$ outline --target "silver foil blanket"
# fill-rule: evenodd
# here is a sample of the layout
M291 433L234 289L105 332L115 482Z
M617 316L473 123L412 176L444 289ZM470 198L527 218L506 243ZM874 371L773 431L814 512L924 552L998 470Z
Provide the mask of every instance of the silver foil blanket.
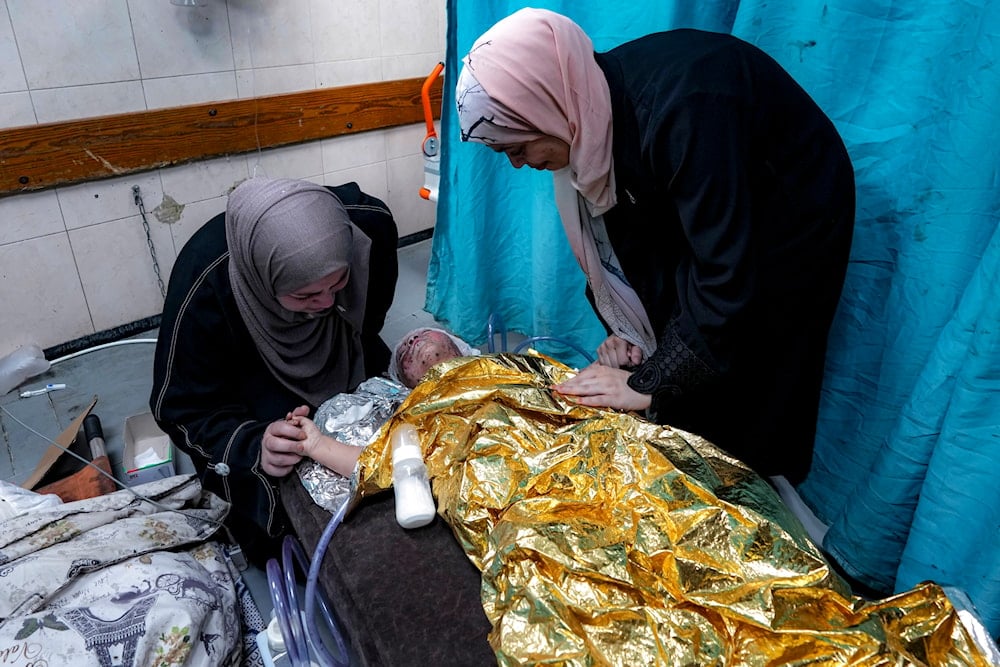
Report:
M319 406L313 419L323 433L352 446L365 447L372 441L380 428L396 410L410 392L406 387L389 379L378 377L366 380L354 392L337 394ZM309 459L304 459L297 468L299 477L309 494L318 505L331 512L336 511L351 495L351 480Z

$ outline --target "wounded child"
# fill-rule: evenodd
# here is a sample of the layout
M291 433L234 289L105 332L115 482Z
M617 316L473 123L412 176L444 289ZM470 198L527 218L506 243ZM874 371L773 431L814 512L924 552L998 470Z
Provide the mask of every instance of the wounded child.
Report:
M478 355L479 351L442 329L423 327L412 330L402 337L394 349L390 362L389 373L392 380L410 389L416 386L431 367L438 363L458 357ZM297 453L300 457L310 459L346 478L352 474L362 447L344 442L324 432L309 415L308 406L301 406L286 414L286 420L302 430Z
M458 338L441 329L426 327L409 331L396 346L390 361L389 374L393 379L411 389L417 385L429 369L438 363L461 356L471 356L479 354L477 350Z

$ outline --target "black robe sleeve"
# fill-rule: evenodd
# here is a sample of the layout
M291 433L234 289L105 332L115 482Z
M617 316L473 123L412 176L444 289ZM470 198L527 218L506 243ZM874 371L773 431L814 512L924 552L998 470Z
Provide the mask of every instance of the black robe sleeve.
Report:
M659 174L668 187L688 253L678 262L675 274L677 300L666 326L659 331L656 352L639 366L628 382L633 389L664 399L691 391L727 372L735 346L731 342L755 315L758 269L758 225L754 221L754 195L746 166L751 160L747 152L747 137L743 133L747 113L738 100L703 95L688 97L687 103L662 116L656 132L648 138L651 148L651 174Z
M785 474L792 482L802 479L810 464L827 337L846 272L854 219L854 182L850 159L831 121L807 94L768 54L729 35L677 29L644 37L596 57L609 82L612 104L617 205L605 214L606 228L620 266L647 311L657 337L657 350L629 376L630 387L652 397L651 418L700 434L767 474Z

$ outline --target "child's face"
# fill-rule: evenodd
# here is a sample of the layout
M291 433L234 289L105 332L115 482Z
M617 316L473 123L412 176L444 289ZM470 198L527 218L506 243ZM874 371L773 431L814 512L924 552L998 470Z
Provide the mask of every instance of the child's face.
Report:
M440 362L460 356L460 351L452 339L443 332L430 330L422 330L408 337L401 347L399 354L399 366L403 381L409 387L415 387L420 381L429 368Z

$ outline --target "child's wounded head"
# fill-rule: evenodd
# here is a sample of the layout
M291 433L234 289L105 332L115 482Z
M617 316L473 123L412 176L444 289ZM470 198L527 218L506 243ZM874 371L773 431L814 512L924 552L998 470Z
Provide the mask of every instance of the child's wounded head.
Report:
M410 388L416 387L429 368L440 362L475 352L461 341L441 329L427 328L419 328L407 333L395 348L390 367L390 376Z

